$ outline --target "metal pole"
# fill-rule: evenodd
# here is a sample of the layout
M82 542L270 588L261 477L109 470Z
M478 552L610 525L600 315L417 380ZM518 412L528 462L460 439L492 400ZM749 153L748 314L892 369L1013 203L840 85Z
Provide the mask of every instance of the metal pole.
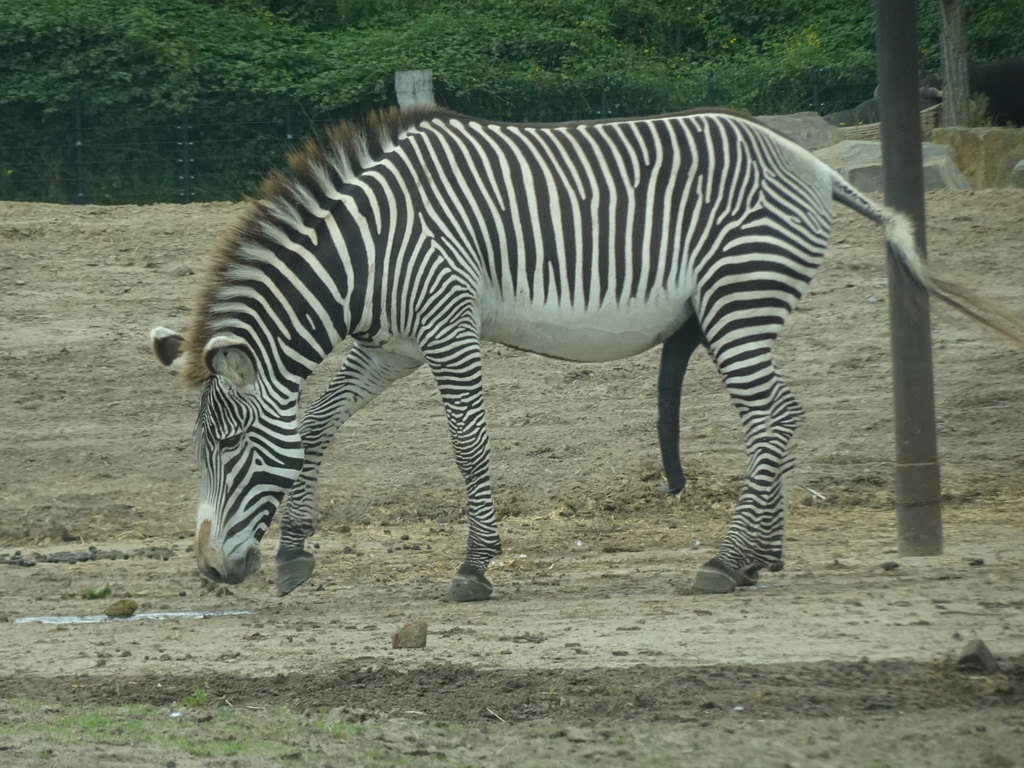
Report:
M896 457L896 498L899 553L907 556L940 554L942 550L941 495L936 436L928 295L899 269L889 253L889 297L895 417ZM918 247L925 253L923 177L918 88L916 25L916 0L875 0L876 33L883 168L886 204L907 214L916 223Z

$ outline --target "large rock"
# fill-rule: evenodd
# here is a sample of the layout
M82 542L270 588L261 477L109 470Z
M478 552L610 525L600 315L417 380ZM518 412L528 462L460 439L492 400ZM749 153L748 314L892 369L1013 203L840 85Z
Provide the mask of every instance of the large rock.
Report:
M813 153L837 171L861 192L881 192L884 188L880 141L847 140ZM948 189L967 190L971 188L967 181L957 168L949 147L926 142L922 146L925 191Z
M826 122L817 112L809 111L785 115L772 115L756 116L756 120L788 138L803 147L812 151L833 145L842 138L842 133L836 126Z
M1024 128L990 128L938 128L933 131L933 140L938 143L951 146L958 166L974 189L1015 186L1013 171L1018 162L1024 159Z
M1010 186L1024 189L1024 160L1019 160L1014 166L1011 172L1010 179Z

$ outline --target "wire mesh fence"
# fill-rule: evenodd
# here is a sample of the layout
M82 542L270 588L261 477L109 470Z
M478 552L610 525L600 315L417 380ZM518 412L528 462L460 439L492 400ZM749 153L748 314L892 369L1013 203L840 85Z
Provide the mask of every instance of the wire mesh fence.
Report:
M151 110L92 107L84 100L65 110L0 120L0 199L61 203L137 204L229 200L253 193L261 179L303 139L341 116L327 113L313 119L292 103L268 103L240 108L233 99L222 95L219 99L207 99L185 114L155 113Z
M73 204L137 204L234 200L256 193L261 180L306 138L341 118L362 116L313 111L288 98L255 102L249 94L209 94L183 114L93 105L85 96L65 109L45 109L36 105L8 106L0 112L0 199ZM818 68L788 82L778 82L754 95L755 85L716 71L696 77L687 103L672 105L675 110L701 106L742 106L758 114L812 110L823 114L848 107L870 94L872 84L848 83ZM438 90L438 102L462 113L488 119L541 122L628 116L665 110L658 104L645 105L632 94L607 87L587 97L559 98L557 94L526 94L512 101L479 95L458 97Z

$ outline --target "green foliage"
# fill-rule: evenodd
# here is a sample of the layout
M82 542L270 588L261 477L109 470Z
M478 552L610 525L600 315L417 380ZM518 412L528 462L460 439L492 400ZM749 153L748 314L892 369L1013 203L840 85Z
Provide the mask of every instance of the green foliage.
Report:
M301 36L269 15L242 14L228 7L214 7L188 0L143 0L126 4L117 0L79 0L73 4L54 0L5 0L4 14L0 18L0 57L6 64L0 71L0 104L17 103L39 104L47 111L57 110L81 99L91 107L126 105L165 109L180 114L202 93L230 90L283 91L302 60Z
M853 105L870 94L875 78L872 4L845 0L132 0L2 0L0 28L0 196L24 199L101 202L216 199L252 191L257 178L303 136L341 116L356 116L394 101L395 70L431 68L438 102L459 112L498 119L547 120L654 113L717 104L762 113L815 109L831 111ZM1024 55L1024 38L1018 33L1024 0L967 0L969 54L978 60ZM937 70L939 17L936 0L919 0L921 72Z
M79 0L5 0L0 20L0 104L36 105L50 114L81 101L88 111L120 105L182 113L210 94L227 93L237 102L288 94L306 109L359 111L390 101L394 70L430 67L443 94L456 108L487 98L517 110L524 100L590 105L598 93L612 89L626 111L677 107L695 91L686 78L703 71L740 71L739 84L760 73L785 78L815 66L869 81L873 75L874 18L868 3L839 0L405 0ZM968 0L969 44L975 59L1024 55L1018 22L1024 15L1024 0ZM938 27L937 0L920 0L921 50L924 67L937 66ZM750 86L722 96L737 107L752 98Z
M182 707L196 707L207 703L209 696L208 692L200 688L195 688L192 693L184 697L182 701Z

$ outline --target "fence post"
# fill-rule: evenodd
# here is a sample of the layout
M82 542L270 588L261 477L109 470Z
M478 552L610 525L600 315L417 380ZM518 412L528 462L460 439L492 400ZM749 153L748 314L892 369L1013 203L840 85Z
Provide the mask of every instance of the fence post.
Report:
M192 172L192 156L187 113L183 113L179 130L179 156L178 161L181 171L179 177L182 185L180 193L183 203L188 203L192 201L194 176Z
M83 148L84 144L82 130L82 113L81 98L75 99L75 139L74 143L75 151L75 184L76 188L75 199L76 204L85 204Z
M811 106L812 110L820 114L822 110L820 94L820 77L822 70L820 66L815 66L810 68L812 93L812 102Z
M294 131L293 108L290 100L285 103L285 137L289 145L287 148L289 150L294 139Z
M396 97L400 107L406 107L420 104L431 105L435 103L432 76L432 70L419 70L395 71L395 79Z

